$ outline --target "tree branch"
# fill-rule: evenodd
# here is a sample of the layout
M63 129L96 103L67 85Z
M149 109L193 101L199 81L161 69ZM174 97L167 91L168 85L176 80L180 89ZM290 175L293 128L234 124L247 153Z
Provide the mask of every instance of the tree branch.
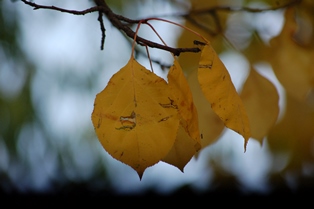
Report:
M134 20L126 18L120 15L115 14L109 7L104 0L94 0L97 6L81 11L69 10L53 6L49 6L41 5L25 0L20 0L30 6L34 8L34 10L41 9L49 9L72 14L77 15L83 15L97 11L101 13L104 13L109 20L112 24L114 26L118 29L122 31L129 37L133 39L136 33L128 26L122 22L133 23L139 23L141 20ZM174 48L170 47L154 42L150 41L137 35L135 41L139 44L144 46L148 46L152 48L156 48L170 52L177 56L178 56L183 52L192 52L196 53L200 51L200 49L196 47L194 48ZM104 40L104 31L102 27L102 21L98 19L101 24L102 36L102 40Z
M285 4L267 8L262 9L247 7L238 7L220 6L213 7L206 9L204 9L194 10L188 13L191 14L201 14L214 12L219 11L235 12L239 12L243 11L253 13L257 13L269 11L274 11L280 9L286 8L294 5L301 2L303 0L291 0L291 1ZM183 15L180 15L184 17L185 16L189 14L187 14Z
M134 39L135 33L127 24L136 24L146 19L141 20L137 20L131 19L125 17L114 13L107 4L104 0L93 0L97 6L85 10L79 11L73 10L69 10L53 6L49 6L41 5L25 0L20 0L30 6L34 8L34 10L41 9L46 9L59 11L76 15L83 15L94 12L98 12L99 14L98 20L100 24L102 35L101 45L101 49L103 49L104 42L105 38L105 28L102 19L102 14L105 14L108 19L112 24L115 27L126 34L130 38ZM205 9L189 11L189 14L171 15L172 16L180 16L193 21L191 15L210 14L214 14L218 11L225 11L230 12L243 11L255 13L279 9L288 7L298 3L303 0L293 0L285 4L275 7L261 9L245 7L223 7L219 6ZM177 56L178 56L183 52L192 52L196 53L201 50L198 48L174 48L163 45L143 38L137 35L135 41L139 44L144 46L148 46L152 48L156 48L170 52ZM218 28L221 29L219 21L215 23L218 24ZM212 35L216 33L212 31Z

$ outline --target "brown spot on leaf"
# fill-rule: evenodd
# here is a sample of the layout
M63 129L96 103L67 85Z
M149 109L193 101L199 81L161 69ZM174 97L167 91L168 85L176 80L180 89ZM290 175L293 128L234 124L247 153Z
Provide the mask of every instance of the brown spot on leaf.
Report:
M118 121L118 117L110 114L105 114L104 117L108 118L108 119L116 121L117 119Z

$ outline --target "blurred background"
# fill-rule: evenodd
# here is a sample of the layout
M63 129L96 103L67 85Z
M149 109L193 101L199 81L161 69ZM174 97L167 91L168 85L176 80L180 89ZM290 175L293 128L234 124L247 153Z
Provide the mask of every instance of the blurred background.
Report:
M245 154L243 148L243 137L228 129L223 130L211 144L203 149L199 155L191 159L182 172L174 166L161 162L147 169L141 181L135 171L130 167L114 159L103 149L96 136L91 120L95 96L104 88L112 75L125 65L130 57L132 40L127 38L104 18L106 33L104 50L100 50L101 34L97 12L79 16L43 9L36 10L20 1L5 0L0 2L0 184L1 194L62 194L100 192L121 195L131 195L153 193L163 195L170 195L185 191L195 194L205 194L211 192L226 192L246 194L271 194L277 192L299 193L304 191L311 192L314 187L314 99L314 70L312 66L313 58L313 9L311 1L303 1L298 11L300 15L298 21L302 31L297 43L309 58L306 64L297 64L301 69L306 67L311 87L306 100L299 100L287 93L289 87L274 74L271 63L266 60L272 55L265 53L265 48L271 48L270 40L280 34L285 23L285 8L279 7L293 1L241 0L201 1L131 0L107 1L112 10L127 17L137 19L145 17L157 16L188 26L201 33L210 40L229 72L236 87L240 91L252 65L275 85L280 98L278 103L280 110L277 123L263 140L250 139ZM192 43L181 28L162 22L154 21L152 24L169 46L192 47ZM43 0L36 3L48 6L52 5L67 9L80 11L95 6L92 0L71 0L61 1ZM190 8L201 10L215 7L229 7L237 9L245 7L261 9L277 7L281 9L258 12L221 10L188 16ZM172 57L166 52L150 48L150 57L167 66L172 65ZM139 47L136 59L150 70L149 62L144 48ZM142 37L159 42L158 38L148 27L142 26L139 33ZM180 60L187 70L192 68L193 60L199 55L192 55L189 59L185 53ZM167 70L153 62L154 72L162 77L166 77ZM298 58L289 59L283 58L289 64L298 62ZM294 73L298 76L301 72L298 68Z

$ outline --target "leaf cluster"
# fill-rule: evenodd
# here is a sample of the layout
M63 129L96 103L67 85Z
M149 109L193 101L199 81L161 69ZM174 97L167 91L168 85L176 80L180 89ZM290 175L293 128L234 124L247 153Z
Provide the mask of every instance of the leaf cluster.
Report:
M202 149L202 140L206 140L206 133L199 130L198 110L194 104L193 97L190 87L177 58L173 56L174 62L168 73L168 82L140 64L133 58L133 51L127 64L112 76L104 90L97 94L92 115L92 121L99 140L107 152L116 159L132 167L138 174L141 179L145 169L161 161L174 165L182 171L191 158ZM201 55L198 67L194 70L197 74L197 82L206 100L208 109L212 109L221 120L224 125L242 135L245 140L245 148L250 136L250 127L244 106L231 80L229 73L208 41L204 38L205 42L194 41L200 47Z

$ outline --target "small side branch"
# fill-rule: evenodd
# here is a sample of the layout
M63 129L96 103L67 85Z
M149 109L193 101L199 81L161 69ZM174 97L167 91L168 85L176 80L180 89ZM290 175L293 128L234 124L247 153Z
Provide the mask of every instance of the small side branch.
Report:
M66 13L77 15L83 15L94 12L99 11L101 8L97 6L81 11L73 10L69 10L54 6L49 6L41 5L25 0L20 0L23 2L27 5L28 5L34 8L34 10L43 9L54 10Z
M105 38L106 36L105 31L106 31L103 21L102 17L102 13L101 12L97 12L99 13L98 20L100 24L100 28L102 33L101 44L101 50L105 49L104 48Z

